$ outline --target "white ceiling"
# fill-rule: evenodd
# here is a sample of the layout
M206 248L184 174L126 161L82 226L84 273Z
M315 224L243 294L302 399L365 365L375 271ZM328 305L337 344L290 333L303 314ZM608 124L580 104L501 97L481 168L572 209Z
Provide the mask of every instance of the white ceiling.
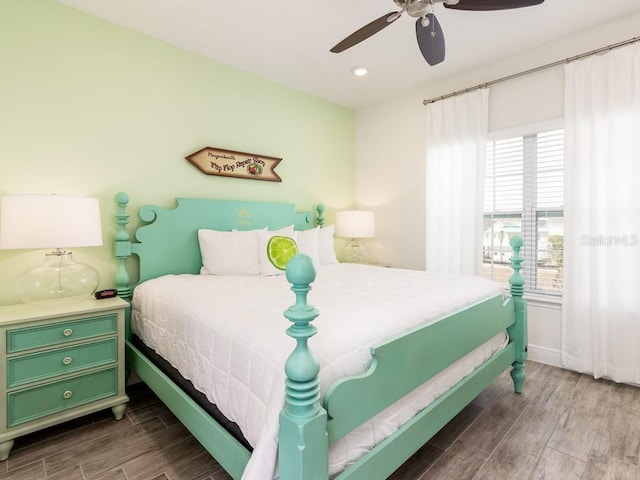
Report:
M213 59L217 61L348 107L358 109L395 96L406 90L478 65L559 39L598 25L640 12L640 0L546 0L542 5L509 11L473 12L449 10L437 4L435 12L445 34L447 54L444 63L430 67L422 58L415 39L415 20L405 13L399 20L363 42L339 54L330 53L329 49L352 32L386 13L399 10L392 0L320 0L315 2L274 0L267 1L201 0L56 0L59 2ZM356 65L367 65L370 73L361 79L352 75L350 69Z

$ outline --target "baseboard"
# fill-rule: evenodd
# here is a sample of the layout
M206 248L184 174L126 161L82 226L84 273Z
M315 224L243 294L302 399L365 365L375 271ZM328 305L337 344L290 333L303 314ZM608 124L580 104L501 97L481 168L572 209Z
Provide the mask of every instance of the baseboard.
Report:
M528 359L532 361L550 365L558 367L562 367L561 362L561 355L560 351L536 345L528 344Z

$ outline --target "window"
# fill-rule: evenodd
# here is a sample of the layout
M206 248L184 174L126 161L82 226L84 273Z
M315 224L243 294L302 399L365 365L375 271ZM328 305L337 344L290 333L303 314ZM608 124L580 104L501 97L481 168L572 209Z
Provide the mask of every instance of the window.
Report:
M512 272L509 259L512 255L509 240L515 234L522 235L525 247L521 253L525 259L522 273L525 279L525 290L530 293L560 296L562 291L563 231L563 170L564 130L550 130L527 135L493 140L488 142L484 210L483 275L507 285Z

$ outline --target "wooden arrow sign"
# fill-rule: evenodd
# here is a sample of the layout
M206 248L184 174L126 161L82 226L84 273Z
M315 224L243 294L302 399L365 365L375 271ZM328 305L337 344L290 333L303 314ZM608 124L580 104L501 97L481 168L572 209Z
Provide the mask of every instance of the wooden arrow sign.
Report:
M211 147L206 147L186 157L187 160L207 175L211 175L279 182L283 181L275 171L276 167L282 159L273 157L229 150L219 149Z

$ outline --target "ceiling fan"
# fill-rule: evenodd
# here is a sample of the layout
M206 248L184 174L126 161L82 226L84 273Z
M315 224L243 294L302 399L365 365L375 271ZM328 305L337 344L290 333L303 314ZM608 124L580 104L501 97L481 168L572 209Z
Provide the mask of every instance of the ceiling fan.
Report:
M479 11L504 10L532 6L541 4L545 0L392 0L399 6L400 10L386 14L359 29L334 46L330 51L334 53L339 53L359 43L380 31L398 19L406 11L409 16L417 18L416 25L417 43L424 58L431 65L435 65L443 61L445 56L445 43L442 29L434 13L434 5L442 2L445 8L458 10Z

